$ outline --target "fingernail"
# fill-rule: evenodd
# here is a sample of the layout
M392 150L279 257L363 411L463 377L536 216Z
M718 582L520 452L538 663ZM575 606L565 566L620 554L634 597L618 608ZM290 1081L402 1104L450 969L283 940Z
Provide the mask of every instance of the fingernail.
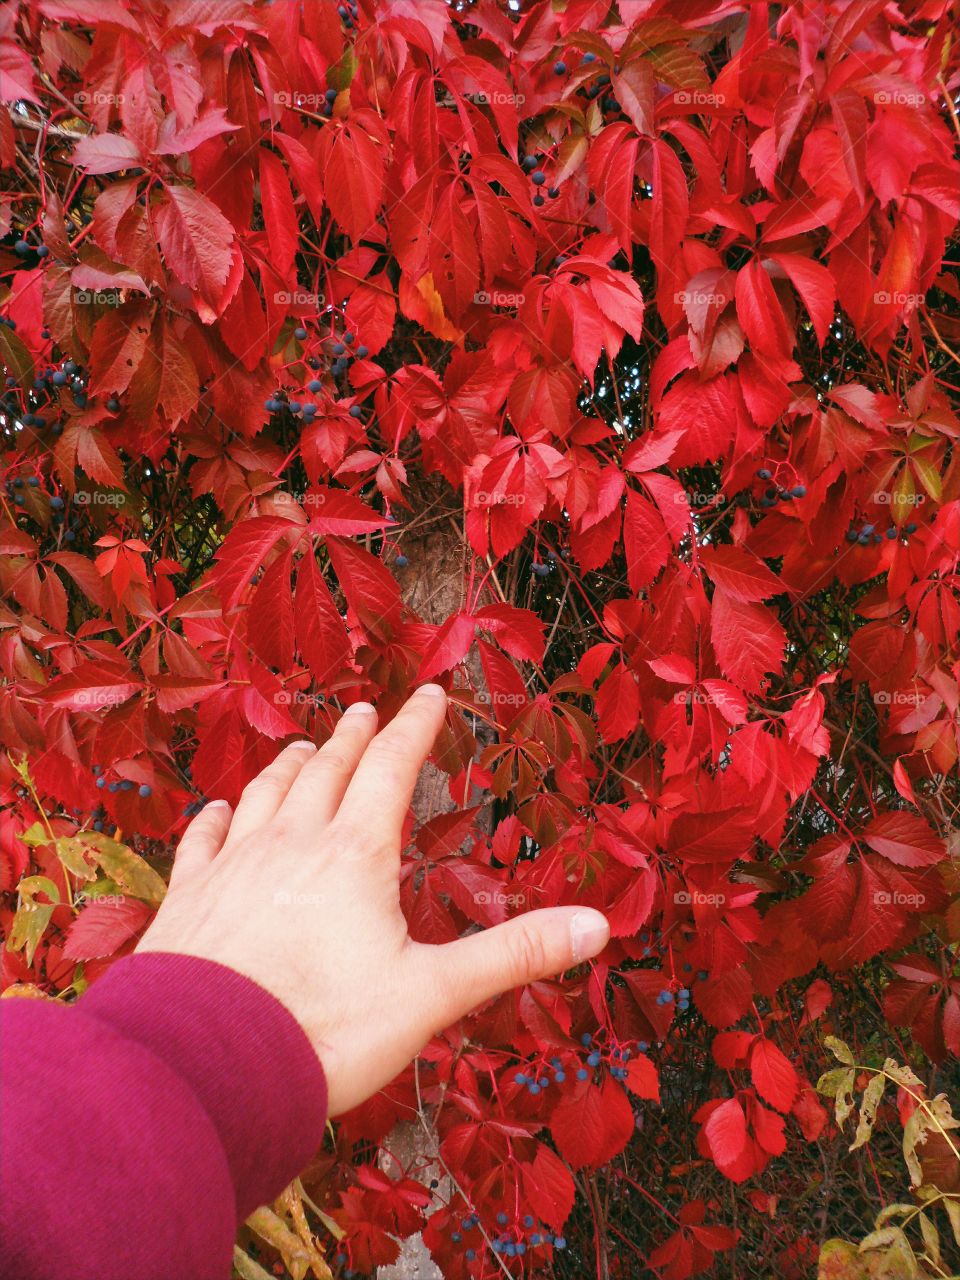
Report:
M427 683L418 687L415 692L418 695L422 695L438 696L446 698L446 692L441 685L434 683Z
M608 922L601 913L591 910L583 910L573 916L570 925L571 948L575 965L598 954L608 942L610 934Z
M346 707L343 713L344 715L357 714L376 714L376 709L373 704L366 702L357 702Z
M299 740L292 743L288 744L288 749L317 750L314 742L307 740Z
M206 810L217 808L225 808L229 809L231 807L228 801L224 799L217 799L208 802L204 807Z

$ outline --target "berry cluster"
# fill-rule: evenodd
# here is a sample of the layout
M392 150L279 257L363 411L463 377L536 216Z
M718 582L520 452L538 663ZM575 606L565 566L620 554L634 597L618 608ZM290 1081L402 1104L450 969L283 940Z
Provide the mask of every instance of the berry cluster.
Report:
M545 185L547 180L545 171L540 166L540 161L534 155L527 155L521 163L523 169L530 174L531 182L536 189L533 198L534 207L542 207L545 203L545 199L540 189ZM559 187L552 186L547 189L547 194L550 199L557 199L561 193Z
M363 343L354 348L355 334L347 330L338 338L334 337L328 340L330 353L335 357L330 366L332 376L339 377L346 371L353 359L365 359L369 354L369 350ZM279 392L265 399L264 408L270 414L286 409L294 416L302 416L305 424L309 425L314 420L319 408L314 402L282 398L283 393ZM313 395L323 390L323 382L314 376L306 383L305 390ZM309 338L308 328L301 324L294 331L294 337L301 342ZM321 361L315 356L310 356L306 361L309 368L317 372L321 367ZM355 404L349 408L350 416L356 419L362 418L362 408Z
M759 506L769 508L776 506L778 502L786 502L803 498L806 494L806 487L801 483L795 483L789 486L777 481L773 470L766 466L760 468L755 472L758 480L775 482L768 486L760 499Z
M358 20L359 14L357 0L347 0L346 3L338 4L337 8L337 12L343 23L345 28L349 31L353 29Z
M859 528L852 526L847 531L846 538L848 543L856 543L862 546L882 543L884 537L891 542L901 536L906 539L917 531L919 526L916 522L912 521L904 525L902 529L898 529L895 525L890 525L883 535L877 530L875 524L871 522L863 522Z
M101 765L94 765L92 771L97 780L95 784L98 789L106 789L111 793L132 791L136 786L140 798L148 798L152 793L152 788L148 783L137 784L132 780L124 778L115 779L108 782Z

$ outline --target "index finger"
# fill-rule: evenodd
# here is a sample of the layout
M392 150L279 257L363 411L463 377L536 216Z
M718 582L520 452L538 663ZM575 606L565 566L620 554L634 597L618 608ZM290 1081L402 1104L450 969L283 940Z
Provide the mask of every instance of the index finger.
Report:
M364 753L344 794L335 822L359 834L365 842L381 847L385 844L398 841L420 771L429 754L443 723L447 705L446 693L438 684L421 685L388 725L374 737Z

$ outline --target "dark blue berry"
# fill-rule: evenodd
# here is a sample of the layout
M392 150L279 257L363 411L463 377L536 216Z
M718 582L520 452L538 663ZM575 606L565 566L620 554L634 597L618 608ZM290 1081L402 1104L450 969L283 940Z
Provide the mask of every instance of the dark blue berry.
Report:
M553 1242L555 1248L561 1250L566 1248L566 1239L562 1236L556 1236Z
M152 793L152 787L148 784L143 783L138 787L138 795L142 798L148 798Z
M476 1256L475 1250L469 1247L465 1252L465 1258L468 1262L472 1262Z
M803 484L798 484L791 489L790 492L793 497L798 499L804 497L806 493L806 488Z
M332 350L334 354L339 356L344 354L345 350L345 345L341 342L337 342L333 344Z
M542 169L536 169L531 175L531 179L534 185L539 186L543 185L546 180L546 176Z
M45 245L39 245L36 251L38 257L42 259L49 255L49 248ZM49 332L46 336L49 337Z
M318 379L311 379L307 386L309 392L316 393L322 390L322 382Z
M508 1215L502 1211L497 1214L496 1219L497 1224L502 1226L507 1224L509 1220Z
M538 163L536 157L531 155L532 156L525 156L522 162L522 167L528 172L536 168Z
M454 1243L460 1243L462 1238L459 1232L455 1232L451 1234L451 1241Z
M30 245L25 240L21 239L14 243L14 252L21 257L25 257L30 251Z
M99 789L103 789L106 785L106 779L102 776L98 776L95 786Z
M349 411L350 416L356 419L362 418L362 408L358 405L352 405Z
M62 510L64 506L63 499L58 495L54 495L50 500L50 505L53 510Z
M63 366L64 372L71 376L77 372L79 366L72 360L67 360Z
M576 1073L577 1080L582 1081L587 1079L590 1073L584 1068L579 1068Z
M757 470L756 474L759 479L766 481L772 479L772 472L767 468L761 468Z
M294 331L294 337L301 341L307 338L307 329L299 325Z
M52 376L51 380L54 385L59 387L65 385L68 380L68 375L61 370L57 370Z
M588 1055L586 1060L589 1067L595 1067L600 1063L601 1057L599 1051L595 1050Z
M918 527L917 523L911 521L905 526L904 531L906 534L911 535L917 531Z
M356 350L356 357L359 359L365 359L369 354L369 350L367 346L361 344Z
M111 397L106 403L107 409L112 412L118 412L121 408L121 402L115 397Z
M583 61L587 63L593 63L596 59L596 55L591 52L587 52L583 54Z
M549 198L554 199L558 198L560 194L560 189L556 187L552 187L548 189L548 193Z
M541 1091L541 1087L536 1081L530 1081L528 1085L528 1092L533 1095L537 1095Z
M134 782L128 779L123 779L119 785L121 790L125 792L134 789Z
M562 60L559 60L555 62L553 69L556 75L564 75L567 70L567 66L566 62Z
M407 566L408 560L406 556L402 554L398 554L395 558L395 563L398 568L403 568Z
M525 1085L528 1078L524 1072L517 1072L514 1077L514 1082L518 1085Z
M587 1047L592 1043L592 1034L584 1032L581 1036L581 1044Z
M292 400L288 402L288 407L291 413L296 414L300 412L302 407L300 402L296 400Z

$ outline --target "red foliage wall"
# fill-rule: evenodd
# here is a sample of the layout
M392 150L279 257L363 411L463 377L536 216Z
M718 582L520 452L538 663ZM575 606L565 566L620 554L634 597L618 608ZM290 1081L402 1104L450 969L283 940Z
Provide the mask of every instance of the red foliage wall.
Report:
M828 979L877 962L886 1017L936 1063L960 1050L957 877L946 843L957 811L960 471L955 393L960 292L945 257L960 213L955 48L941 0L804 4L574 0L564 5L365 0L353 5L36 0L0 12L0 355L2 359L0 830L4 983L75 990L131 945L162 889L154 877L201 796L233 798L289 735L325 737L346 702L373 697L387 717L417 680L440 678L454 693L439 760L461 812L422 826L405 859L403 902L417 937L438 942L530 906L582 901L608 911L615 936L599 964L502 999L430 1046L417 1076L461 1193L429 1219L428 1240L450 1277L493 1274L490 1248L452 1240L458 1220L479 1212L490 1238L530 1244L514 1270L555 1255L574 1201L574 1176L617 1158L659 1096L658 1074L687 1026L700 1026L728 1086L690 1116L701 1156L739 1184L825 1126L797 1047L833 999ZM389 1230L412 1231L423 1196L388 1189L372 1167L350 1172L350 1142L381 1137L417 1101L411 1074L342 1125L337 1209L356 1270L390 1258ZM463 539L463 607L439 626L420 620L406 603L410 578L431 572L406 554L435 511ZM665 1229L650 1264L673 1278L705 1270L736 1235L694 1200ZM476 804L496 801L493 835L475 829Z

